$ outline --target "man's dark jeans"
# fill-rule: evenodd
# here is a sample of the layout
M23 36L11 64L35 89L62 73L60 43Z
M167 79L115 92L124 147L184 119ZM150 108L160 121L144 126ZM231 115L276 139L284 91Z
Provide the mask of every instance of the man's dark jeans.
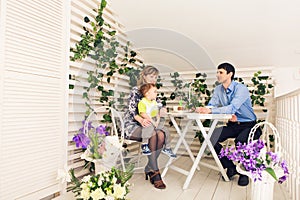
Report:
M223 146L219 143L223 142L229 138L235 138L235 145L239 142L243 143L247 143L248 141L248 137L253 126L255 126L256 122L257 121L254 121L250 122L228 122L227 125L219 128L216 128L212 135L211 140L213 146L218 156ZM221 162L224 168L230 168L235 166L231 160L230 160L225 156L220 159ZM254 135L254 139L258 139L261 136L262 132L260 128L257 128L255 133Z

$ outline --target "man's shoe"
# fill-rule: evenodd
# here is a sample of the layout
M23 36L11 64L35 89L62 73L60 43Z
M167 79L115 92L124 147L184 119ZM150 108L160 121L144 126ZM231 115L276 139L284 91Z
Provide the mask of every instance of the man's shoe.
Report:
M249 184L249 180L248 176L244 175L241 174L238 180L238 185L241 186L247 186Z
M236 169L236 167L231 167L233 168L227 168L226 176L227 175L230 181L231 180L232 180L234 175L237 175L238 173ZM223 180L225 181L224 177L222 175Z

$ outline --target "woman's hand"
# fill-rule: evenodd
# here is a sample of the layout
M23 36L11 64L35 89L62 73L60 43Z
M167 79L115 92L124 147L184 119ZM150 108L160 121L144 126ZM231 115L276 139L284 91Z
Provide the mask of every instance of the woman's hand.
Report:
M165 117L167 114L167 109L164 107L162 107L159 111L160 118L161 117Z
M140 118L142 119L138 122L142 125L140 126L147 127L151 124L151 120L143 118Z

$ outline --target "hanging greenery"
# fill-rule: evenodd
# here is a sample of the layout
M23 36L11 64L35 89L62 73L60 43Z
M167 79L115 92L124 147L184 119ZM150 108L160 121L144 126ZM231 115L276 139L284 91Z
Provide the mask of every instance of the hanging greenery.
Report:
M269 94L271 89L274 87L273 84L269 84L268 81L271 78L268 76L261 76L261 71L259 71L255 73L251 80L254 86L254 89L250 91L252 103L252 105L256 105L264 107L265 105L266 97L265 95ZM264 110L265 112L268 110Z
M107 23L103 17L103 13L107 4L106 0L102 0L97 10L93 10L98 14L94 18L84 17L84 21L87 25L82 28L86 32L80 36L81 40L75 44L75 47L70 49L73 54L70 59L73 61L83 60L87 57L91 58L95 63L95 68L87 72L88 75L87 80L89 84L87 87L84 87L83 97L86 101L87 111L86 116L94 109L90 106L91 102L96 100L105 105L112 106L114 103L114 90L106 88L103 83L111 83L112 78L116 73L120 75L128 75L130 78L130 84L134 84L136 81L136 70L128 65L137 62L135 58L137 53L129 48L130 44L128 41L124 46L117 39L117 31L112 28L109 23ZM90 93L93 92L99 93L99 99L91 99ZM122 62L118 64L117 59Z
M170 95L170 100L175 100L175 99L179 100L179 104L184 104L186 109L192 109L198 107L203 106L208 103L210 99L211 93L208 89L206 82L207 75L204 73L197 73L195 77L192 81L184 83L180 76L181 75L177 72L169 74L171 78L173 78L171 81L175 89L174 90Z

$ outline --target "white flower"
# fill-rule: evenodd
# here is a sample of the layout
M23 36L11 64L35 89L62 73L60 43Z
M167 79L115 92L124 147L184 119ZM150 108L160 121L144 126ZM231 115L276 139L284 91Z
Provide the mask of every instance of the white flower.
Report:
M98 180L98 185L101 186L102 184L103 178L100 176Z
M87 183L83 183L80 185L80 189L81 188L84 190L89 190L89 188Z
M118 199L122 199L125 195L126 194L126 190L125 187L122 187L121 184L114 184L114 190L113 188L114 192L114 197Z
M88 181L88 185L91 189L92 188L94 184L91 180L89 183Z
M92 200L97 200L105 198L105 193L99 188L96 189L96 190L92 192L90 196L94 199Z
M116 184L116 183L118 179L115 177L112 178L112 183Z
M71 178L69 172L69 170L66 164L64 167L64 169L58 169L57 173L57 177L56 180L60 180L61 178L61 183L67 182L71 182Z
M87 187L87 189L82 189L80 195L80 197L84 199L84 200L88 200L90 197L90 191Z
M92 175L88 175L84 177L83 177L82 181L84 182L88 182L90 180L91 176Z
M91 154L89 150L87 150L89 149L85 150L83 154L82 154L80 158L90 162L93 162L94 160L91 156Z
M114 200L116 199L112 196L108 196L104 198L106 199L104 200Z
M106 187L106 192L107 196L112 196L113 195L112 191L113 187L111 186L107 188Z

